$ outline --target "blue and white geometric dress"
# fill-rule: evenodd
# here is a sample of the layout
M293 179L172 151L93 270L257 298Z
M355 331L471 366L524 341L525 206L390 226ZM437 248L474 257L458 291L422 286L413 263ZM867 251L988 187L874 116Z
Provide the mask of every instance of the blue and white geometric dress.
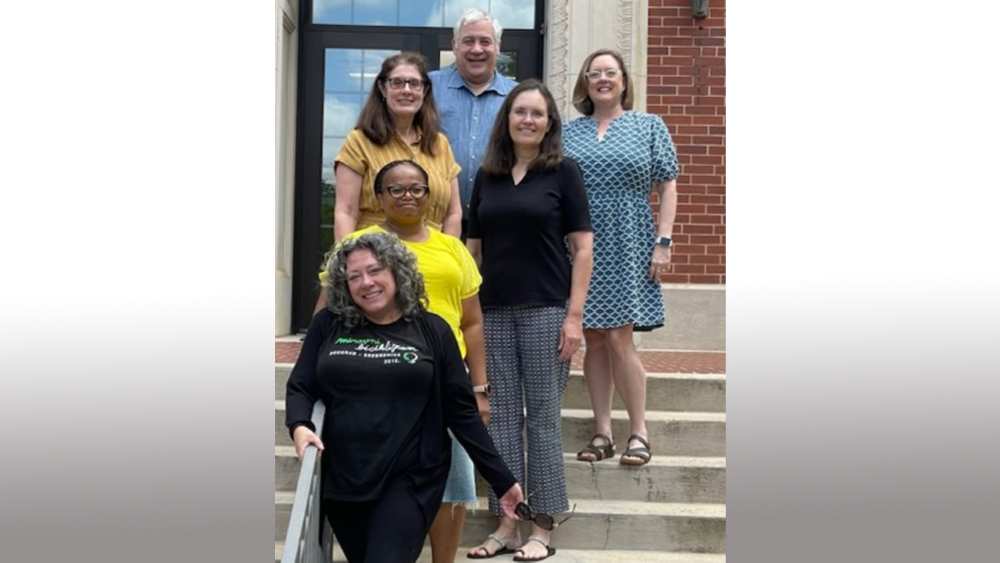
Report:
M613 120L601 141L597 137L597 121L587 116L566 123L564 133L564 153L579 163L585 184L594 236L594 266L584 312L583 327L588 328L612 328L632 323L636 331L651 330L664 324L664 305L659 283L648 276L656 235L649 198L653 184L676 178L679 170L675 149L667 127L659 116L639 112L629 111Z

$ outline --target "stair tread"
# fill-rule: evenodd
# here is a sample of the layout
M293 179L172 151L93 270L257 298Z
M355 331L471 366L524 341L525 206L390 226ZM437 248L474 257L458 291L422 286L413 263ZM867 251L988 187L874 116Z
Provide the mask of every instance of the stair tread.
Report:
M647 378L662 379L678 379L699 380L726 381L726 373L703 373L681 372L660 372L646 371ZM285 363L275 362L275 369L290 370L295 366L291 363ZM575 377L583 377L584 373L582 370L574 369L570 371L570 376Z
M608 515L644 515L678 517L715 518L726 519L726 504L696 503L672 503L637 501L585 499L576 500L571 499L572 503L577 505L576 514L581 515L591 514ZM275 505L289 505L293 502L295 494L293 491L275 491ZM488 505L487 497L478 497L480 508L471 512L484 511Z
M726 457L669 456L655 455L647 465L652 466L675 467L726 468ZM275 457L295 457L295 450L293 446L279 446L275 445ZM590 464L590 462L577 460L575 453L565 452L564 459L566 464ZM617 467L624 471L635 471L634 467L623 467L612 461L604 463L596 463L597 466Z
M687 411L670 411L646 410L646 421L691 421L726 422L726 413ZM562 408L562 417L585 418L593 418L593 412L588 409L570 409ZM623 410L611 410L612 420L628 420L628 413ZM275 409L281 411L285 410L286 401L275 399Z
M557 547L557 554L548 560L554 563L564 562L597 563L632 562L639 563L726 563L726 554L710 554L646 551L608 550L566 549ZM275 542L275 561L279 561L284 552L284 542ZM425 547L417 563L427 563L431 561L431 552L429 548ZM457 560L462 558L464 553L470 550L473 546L461 546L458 551ZM335 549L335 562L343 561L339 549Z

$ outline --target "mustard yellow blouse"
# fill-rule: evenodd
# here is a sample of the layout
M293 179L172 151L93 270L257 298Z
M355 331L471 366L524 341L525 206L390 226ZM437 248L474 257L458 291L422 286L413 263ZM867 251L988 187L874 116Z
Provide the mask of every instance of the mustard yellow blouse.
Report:
M427 225L440 230L450 201L452 180L457 177L461 169L455 160L447 138L439 132L434 146L438 156L431 156L420 150L419 141L409 146L396 134L384 147L374 144L357 128L350 132L335 160L335 165L340 162L363 176L359 206L359 219L356 230L383 223L384 217L376 202L373 186L375 176L384 165L396 160L407 159L414 160L428 172L430 192L426 220Z

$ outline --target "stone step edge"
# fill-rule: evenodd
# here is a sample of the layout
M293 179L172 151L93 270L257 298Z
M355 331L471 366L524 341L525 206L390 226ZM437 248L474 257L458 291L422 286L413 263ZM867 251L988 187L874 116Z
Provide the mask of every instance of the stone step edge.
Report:
M651 372L647 371L645 375L649 378L662 379L687 379L696 380L719 381L726 382L726 373L702 373L680 372ZM275 368L288 369L292 369L295 365L291 363L279 363L275 362ZM570 376L583 377L584 374L582 370L570 370Z
M646 410L646 421L665 422L677 421L694 422L726 422L726 413L718 413L691 411L668 411ZM576 418L593 419L593 412L589 409L570 409L562 408L561 413L564 418ZM611 420L627 420L628 416L626 410L611 410ZM285 400L275 400L275 411L285 411Z
M587 550L558 548L557 556L562 555L567 556L570 561L617 562L626 561L640 563L726 563L726 554L703 554L697 553L675 552L633 551L621 550ZM284 542L275 541L275 561L280 561L284 551ZM473 546L460 546L457 559L462 558ZM422 557L418 562L427 558L429 548L425 547ZM334 550L339 553L339 548Z
M661 503L641 501L604 500L590 499L579 499L570 503L577 505L576 514L582 516L591 515L601 517L606 517L615 515L628 516L651 516L712 519L726 520L726 504L688 503ZM275 505L289 505L293 502L295 493L291 491L275 491ZM481 508L470 512L470 516L480 512L487 512L488 501L487 497L478 497L478 501Z
M648 462L647 466L720 469L726 469L726 457L665 456L656 455ZM295 457L294 446L279 446L275 445L275 457ZM578 464L583 465L592 463L578 460L575 453L564 452L564 462L568 464ZM634 468L621 468L622 471L634 471ZM608 466L621 467L617 464L608 463Z

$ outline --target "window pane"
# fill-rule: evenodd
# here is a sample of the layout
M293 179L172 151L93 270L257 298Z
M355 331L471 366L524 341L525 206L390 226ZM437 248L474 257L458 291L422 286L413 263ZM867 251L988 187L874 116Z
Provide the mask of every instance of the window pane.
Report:
M362 91L366 94L370 91L380 71L383 61L389 57L401 52L397 50L364 50L364 74L362 78Z
M324 91L329 92L344 92L359 93L362 87L363 51L355 49L326 49L325 64Z
M426 27L451 27L455 21L445 22L443 15L442 4L442 0L401 0L400 5L400 21L399 25L403 26Z
M354 0L354 10L353 25L367 25L390 26L397 25L397 16L398 0Z
M535 25L535 2L520 0L491 0L491 15L496 18L505 29L532 29Z
M361 94L324 94L324 112L323 133L324 137L335 136L345 137L353 129L363 103L363 98Z
M444 20L446 23L445 27L452 27L460 15L462 11L468 8L477 8L489 11L489 7L486 2L479 0L443 0L445 3L445 9ZM509 27L504 20L491 13L495 18L496 16L501 25L505 28Z
M352 0L313 0L313 23L332 24L351 24L351 6Z
M501 51L498 56L498 59L496 69L499 73L513 80L517 80L517 52L513 51L507 52Z
M537 3L529 0L313 0L313 23L325 24L433 27L452 27L462 11L467 8L477 8L485 10L498 19L504 29L533 29L535 25L535 8Z

